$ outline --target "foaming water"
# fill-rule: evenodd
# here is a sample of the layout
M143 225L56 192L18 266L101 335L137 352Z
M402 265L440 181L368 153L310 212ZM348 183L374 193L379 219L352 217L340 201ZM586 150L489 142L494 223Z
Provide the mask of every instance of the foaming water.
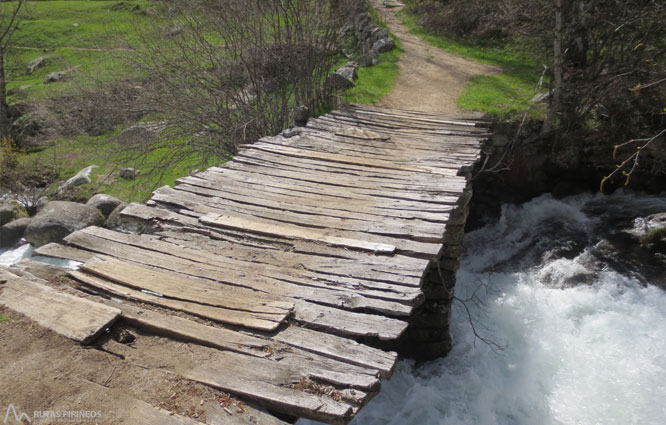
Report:
M599 261L590 261L594 247L617 215L648 214L666 210L666 198L620 194L611 197L581 196L559 201L545 196L520 206L506 206L498 222L466 235L466 253L461 264L456 289L458 298L466 299L476 290L483 305L471 305L479 332L504 348L499 354L474 337L463 308L454 308L452 327L454 346L448 357L417 367L408 361L401 362L393 378L383 384L382 392L351 422L356 425L595 425L666 425L666 292Z
M68 269L78 269L82 263L76 261L36 256L32 256L34 249L32 245L26 243L15 248L3 250L0 250L0 266L5 266L7 267L17 263L24 259L29 258L38 261Z

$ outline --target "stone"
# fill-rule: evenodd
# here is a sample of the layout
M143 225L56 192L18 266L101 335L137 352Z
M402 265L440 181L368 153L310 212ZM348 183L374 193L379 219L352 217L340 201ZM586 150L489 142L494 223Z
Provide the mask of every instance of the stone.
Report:
M120 170L119 175L122 178L126 180L133 180L137 178L140 172L137 169L133 168L125 168Z
M354 83L350 80L339 74L334 73L327 76L325 83L325 88L329 90L342 90L354 87Z
M109 216L119 205L124 204L122 201L112 196L104 194L96 194L87 201L86 204L98 209L105 217L109 217Z
M43 82L43 84L48 84L56 82L66 81L70 78L72 73L77 70L81 66L77 66L66 70L49 73Z
M91 206L78 203L63 201L51 201L35 216L27 227L24 236L26 240L36 247L39 247L52 242L61 242L66 236L75 231L91 226L100 226L104 224L104 217L99 210Z
M0 205L0 226L4 225L15 219L18 215L19 211L19 207L13 203L9 202L2 202Z
M21 218L8 223L0 227L0 248L8 248L16 245L20 241L23 236L26 229L33 219L26 217L25 218Z
M389 38L384 38L379 40L374 43L371 50L373 50L380 54L388 52L392 50L397 46L395 46L395 42L393 39Z
M389 0L384 0L382 3L382 5L386 8L398 8L403 7L406 5L402 3L397 1Z
M146 224L135 221L132 221L125 218L121 215L122 211L126 208L127 204L123 203L116 208L109 216L105 224L106 229L121 231L121 232L137 234L143 233L146 229Z
M304 127L307 123L310 115L309 107L302 105L295 108L291 110L294 126Z
M358 76L356 67L346 65L337 69L335 72L336 74L340 75L345 78L351 82L352 81L358 79Z
M74 176L67 180L59 186L58 191L59 192L70 186L78 186L91 183L90 175L92 171L99 167L96 165L90 165L80 171Z
M360 67L369 67L374 65L374 61L376 61L379 54L375 51L371 50L369 52L356 58L355 61Z
M48 62L48 56L41 56L32 61L27 65L26 72L28 75L32 74L34 71L45 66Z
M379 40L385 39L389 38L389 34L388 29L384 28L382 28L376 27L371 33L369 38L373 44Z
M152 141L159 137L167 127L166 122L160 121L162 122L145 122L134 125L123 130L118 136L118 142L125 144L135 144L143 142Z
M183 29L179 27L174 27L164 31L163 36L165 38L173 38L183 34Z
M548 103L548 102L550 98L550 93L538 93L532 98L532 102L535 103Z

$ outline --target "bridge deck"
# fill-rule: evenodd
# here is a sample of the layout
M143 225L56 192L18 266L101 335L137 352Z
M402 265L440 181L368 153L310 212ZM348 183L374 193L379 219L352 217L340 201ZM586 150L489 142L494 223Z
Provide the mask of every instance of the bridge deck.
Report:
M243 148L231 162L179 180L175 188L164 187L156 191L148 205L130 204L121 215L147 225L143 234L135 235L91 227L68 236L65 245L51 244L39 249L36 254L82 261L84 266L70 274L87 289L126 300L115 304L127 322L174 338L196 342L219 350L213 359L181 372L184 377L210 385L271 410L330 423L346 423L378 392L381 379L391 377L398 354L369 346L398 340L408 327L407 318L426 300L421 287L430 264L441 257L450 223L468 185L466 176L479 158L481 142L488 131L474 122L420 113L363 107L352 107L311 120L307 127L291 129ZM136 303L164 308L139 310ZM272 418L264 423L282 423ZM178 315L163 312L177 310Z

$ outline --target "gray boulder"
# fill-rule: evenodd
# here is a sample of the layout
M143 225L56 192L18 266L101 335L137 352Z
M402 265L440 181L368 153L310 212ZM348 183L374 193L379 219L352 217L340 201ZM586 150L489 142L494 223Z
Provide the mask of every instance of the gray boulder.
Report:
M337 73L333 73L328 75L325 82L325 89L336 91L337 90L343 90L349 88L354 87L354 83L349 79Z
M110 214L120 205L125 205L122 201L112 196L104 194L96 194L87 201L86 205L88 205L98 209L105 217L109 217Z
M371 50L367 52L367 53L356 58L355 61L360 67L368 67L373 66L376 62L378 57L378 53L375 51Z
M379 40L374 43L371 50L373 50L379 53L384 53L388 52L392 50L397 46L395 46L395 42L393 39L389 38L384 38Z
M301 127L306 126L310 115L309 107L302 105L295 108L291 111L294 125Z
M88 205L64 201L51 201L35 216L27 227L24 236L27 241L37 247L53 242L61 242L66 236L75 231L91 226L101 226L104 222L104 217L98 209Z
M99 167L96 165L90 165L80 171L74 176L67 180L59 186L58 191L61 191L66 188L70 186L77 186L85 184L91 183L90 175L92 171Z
M139 174L139 171L134 168L125 168L120 170L119 175L122 178L126 180L133 180L137 178Z
M109 229L129 233L139 234L144 232L146 229L146 225L143 223L137 221L133 221L122 216L121 213L125 209L127 205L123 203L116 208L109 216L104 226Z
M357 68L358 67L347 65L344 66L339 68L334 72L339 75L340 75L350 81L352 81L358 79Z
M12 203L8 202L2 202L0 205L0 226L4 225L4 224L8 223L16 218L19 212L18 206Z
M46 65L48 61L48 57L46 56L41 56L32 61L27 65L26 72L28 75L32 74L34 71Z
M143 122L145 123L140 123L127 128L118 135L118 142L125 144L137 144L142 142L153 141L159 137L167 127L166 122Z
M0 227L0 248L6 248L11 247L17 244L22 238L27 227L31 223L32 219L27 217L15 220Z
M46 84L68 80L72 76L70 75L80 67L78 66L62 71L53 72L47 75L47 76L43 82L43 84Z
M389 0L384 0L382 3L382 5L386 8L396 8L403 7L406 5L402 3L397 1Z

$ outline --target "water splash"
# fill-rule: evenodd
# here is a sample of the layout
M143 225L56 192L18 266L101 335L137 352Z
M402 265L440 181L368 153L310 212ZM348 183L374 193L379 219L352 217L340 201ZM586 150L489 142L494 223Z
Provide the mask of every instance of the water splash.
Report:
M591 268L590 251L618 215L629 216L666 211L666 198L620 194L610 197L585 195L558 201L546 195L521 206L505 206L499 222L468 234L465 241L466 253L458 273L457 293L461 299L470 294L482 283L490 288L481 293L486 309L475 311L489 329L484 332L496 342L507 348L499 355L474 338L463 310L454 308L452 331L455 343L450 355L417 368L409 361L401 362L393 378L384 384L381 393L351 422L356 425L623 425L664 425L666 419L666 292L597 262ZM584 285L559 284L584 275ZM301 425L313 423L302 419Z

